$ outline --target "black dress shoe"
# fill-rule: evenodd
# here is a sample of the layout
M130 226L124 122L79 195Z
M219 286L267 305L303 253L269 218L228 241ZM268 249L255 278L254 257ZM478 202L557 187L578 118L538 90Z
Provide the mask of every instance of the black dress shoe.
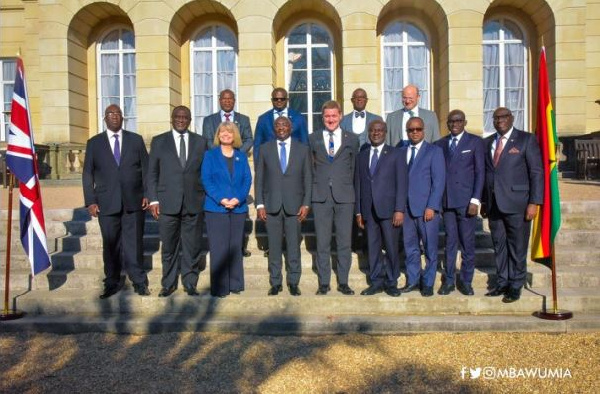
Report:
M382 287L370 286L369 287L363 290L360 294L363 295L374 295L383 291Z
M149 290L147 285L144 283L140 283L142 284L135 284L133 285L135 293L141 296L147 296L151 294Z
M101 299L105 299L110 297L118 292L119 292L120 289L118 285L113 285L115 286L111 286L105 287L103 293L98 297Z
M264 257L268 257L269 255L269 250L267 249L263 254Z
M443 295L447 295L454 291L455 289L455 285L451 284L443 284L438 291L438 294Z
M339 284L337 288L338 291L345 295L353 295L356 293L346 284Z
M330 290L330 286L328 285L320 285L317 290L316 295L326 295Z
M185 287L184 290L189 296L196 296L200 295L196 288L192 287Z
M402 293L406 293L420 290L420 286L417 282L416 284L410 285L408 284L398 290Z
M295 296L300 296L301 294L301 292L298 286L299 285L288 285L289 290L290 294L290 295Z
M158 296L159 297L167 297L171 295L176 289L176 287L170 287L168 288L162 288L159 293Z
M242 251L243 257L249 257L251 256L251 252L247 250L243 249L245 250Z
M233 294L239 295L241 294L243 290L237 289L235 290L231 290L229 291Z
M518 289L509 288L506 292L506 293L502 300L503 303L510 303L518 301L520 298L521 291L522 290Z
M428 297L433 296L434 292L433 291L433 287L429 286L423 286L421 290L421 295L424 297Z
M490 297L495 297L503 295L505 295L508 289L505 287L497 287L485 294L485 296Z
M276 285L274 286L273 286L269 289L268 294L270 296L278 295L278 293L282 291L282 285Z
M393 297L397 297L401 295L401 291L397 287L393 286L395 287L386 287L385 292L388 295Z
M469 284L459 283L457 287L460 293L467 296L470 296L474 295L474 291L471 285Z
M211 294L212 297L219 298L224 298L228 295L217 295Z

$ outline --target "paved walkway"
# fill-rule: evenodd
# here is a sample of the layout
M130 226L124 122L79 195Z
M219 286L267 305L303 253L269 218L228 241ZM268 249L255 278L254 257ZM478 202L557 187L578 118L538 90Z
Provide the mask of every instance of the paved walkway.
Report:
M76 208L84 206L83 194L80 181L70 180L68 181L42 181L42 198L44 209ZM589 200L600 200L600 182L592 181L561 180L559 184L562 201ZM0 209L7 209L8 189L0 187ZM17 209L18 205L18 192L16 189L13 194L13 209Z

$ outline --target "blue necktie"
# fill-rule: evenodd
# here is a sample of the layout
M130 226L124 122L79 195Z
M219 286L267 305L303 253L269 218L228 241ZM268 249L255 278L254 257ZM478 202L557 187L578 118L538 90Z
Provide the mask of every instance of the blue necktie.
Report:
M329 132L329 145L328 150L329 160L332 161L333 161L335 154L333 132Z
M455 137L451 139L453 140L452 141L449 148L450 154L453 155L455 151L457 144L457 138Z
M114 148L113 154L117 165L120 165L121 154L120 150L119 135L117 134L115 134L113 135L115 139Z
M373 175L376 169L376 168L378 161L378 150L379 149L375 148L373 154L371 158L371 161L369 169L370 170L370 174Z
M280 149L280 162L282 173L285 173L287 165L287 160L286 143L284 142L280 142L279 144L281 148Z
M411 154L410 159L408 164L408 168L410 172L410 170L413 164L415 158L416 152L416 147L412 146L414 147L411 147Z

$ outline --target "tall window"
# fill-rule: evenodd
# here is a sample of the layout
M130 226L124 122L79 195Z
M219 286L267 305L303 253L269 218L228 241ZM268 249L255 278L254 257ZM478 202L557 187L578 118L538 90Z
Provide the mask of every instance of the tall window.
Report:
M1 78L0 80L1 90L0 92L3 105L2 108L2 121L0 125L0 141L7 141L10 119L10 115L15 76L16 76L16 61L13 59L0 59Z
M219 92L226 88L236 91L237 81L237 40L233 32L224 26L211 26L198 33L191 43L192 74L191 79L193 85L191 90L192 94L193 127L200 133L203 118L219 110L218 99Z
M495 109L500 106L508 107L514 115L514 126L523 130L528 121L527 116L527 55L524 36L520 28L513 22L503 19L496 19L485 23L483 30L483 81L484 133L490 133L494 132L492 116Z
M97 53L99 69L98 116L98 131L104 130L103 117L105 108L111 104L118 104L122 110L124 118L123 128L133 131L137 130L136 100L135 47L135 37L131 30L124 28L119 28L109 32L100 42Z
M401 93L403 87L409 84L413 84L419 87L421 97L418 106L429 110L430 104L430 50L427 38L419 28L410 23L397 21L391 24L384 29L382 42L383 66L383 101L384 115L402 108Z
M323 129L321 108L324 103L332 99L334 87L333 62L333 45L331 37L327 30L322 26L314 23L303 23L292 30L285 39L286 66L286 79L290 100L290 107L300 112L307 117L308 128L310 132Z

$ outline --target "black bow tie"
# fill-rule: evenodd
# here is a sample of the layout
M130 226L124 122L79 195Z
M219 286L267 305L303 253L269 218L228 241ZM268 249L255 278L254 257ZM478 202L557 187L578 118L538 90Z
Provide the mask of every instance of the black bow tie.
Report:
M355 112L355 117L357 118L359 117L364 118L365 116L365 112L363 111L359 111L361 112Z

